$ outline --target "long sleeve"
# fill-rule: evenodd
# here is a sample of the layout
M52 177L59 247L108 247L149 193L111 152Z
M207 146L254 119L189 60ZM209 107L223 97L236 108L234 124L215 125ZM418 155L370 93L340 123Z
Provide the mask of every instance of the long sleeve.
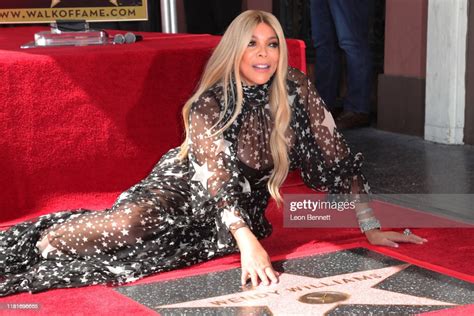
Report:
M188 157L191 176L190 188L191 194L191 204L194 214L208 215L208 212L217 212L216 216L210 216L215 219L218 232L218 248L224 248L235 243L229 231L248 225L249 219L247 214L238 204L238 199L243 189L239 181L241 176L237 167L233 144L225 139L222 134L212 135L216 129L211 129L220 120L221 107L215 94L210 91L205 93L192 105L189 117L189 152Z
M368 202L370 188L361 170L363 159L362 153L353 154L341 134L337 129L333 118L310 80L302 73L294 69L290 69L290 100L294 102L292 106L294 114L292 127L297 137L295 148L300 160L301 175L306 185L317 190L328 191L332 198L345 200L350 199L362 202ZM373 212L366 209L356 214L360 221L373 217Z

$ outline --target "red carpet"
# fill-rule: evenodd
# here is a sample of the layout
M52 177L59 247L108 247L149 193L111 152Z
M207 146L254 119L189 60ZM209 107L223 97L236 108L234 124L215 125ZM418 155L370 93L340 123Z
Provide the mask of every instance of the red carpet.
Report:
M273 261L288 258L294 258L362 246L413 264L467 281L474 282L474 242L474 229L464 228L457 228L435 229L425 228L413 229L414 233L426 238L430 241L423 245L401 244L400 248L396 249L372 246L368 244L357 229L338 229L282 228L282 214L272 202L267 210L268 217L274 225L275 230L271 237L263 241L263 245L268 251ZM153 315L154 312L119 294L112 289L105 286L91 286L86 288L53 290L33 295L27 294L21 294L0 299L0 304L9 303L41 303L40 311L21 312L26 315L68 315L72 314L87 315L93 314L102 315L128 315L132 313L139 315ZM131 284L146 283L172 279L238 267L240 260L239 254L235 254L197 265L189 268L157 274ZM463 306L450 310L448 314L441 312L429 313L435 315L471 315L474 311L474 306ZM288 193L295 191L303 193L308 193L312 191L298 185L292 185L284 190ZM392 211L403 210L399 207L391 205ZM287 180L290 185L297 177Z

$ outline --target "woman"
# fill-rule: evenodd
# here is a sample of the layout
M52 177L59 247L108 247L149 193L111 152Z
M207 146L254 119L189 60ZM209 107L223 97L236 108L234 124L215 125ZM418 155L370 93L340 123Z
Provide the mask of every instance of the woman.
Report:
M352 155L338 131L334 127L334 121L312 85L304 74L287 66L287 50L281 26L273 15L259 11L245 11L233 21L209 60L196 92L184 106L183 113L187 136L182 145L166 153L146 178L119 196L112 208L104 211L81 210L61 212L40 217L37 221L21 223L0 234L0 276L0 296L25 291L36 292L51 288L74 287L107 282L117 284L129 282L156 272L179 268L237 251L241 252L242 284L251 279L252 284L278 282L278 274L273 268L266 252L258 240L271 234L271 227L263 214L270 196L280 203L282 199L279 190L289 169L300 168L305 183L312 188L325 188L332 193L347 193L359 197L368 192L368 186L360 171L361 155ZM357 206L359 224L372 244L395 246L397 241L420 243L427 241L415 235L406 236L396 232L382 232L367 203L359 202Z

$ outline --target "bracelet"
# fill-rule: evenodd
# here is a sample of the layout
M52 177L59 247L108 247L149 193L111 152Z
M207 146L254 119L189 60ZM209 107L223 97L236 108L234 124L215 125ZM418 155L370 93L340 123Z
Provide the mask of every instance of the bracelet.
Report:
M359 221L359 226L362 233L364 233L369 230L374 229L379 229L381 228L381 224L380 223L375 217L373 217Z
M239 229L244 227L248 227L248 226L243 220L232 224L229 226L229 230L232 234Z
M359 217L359 216L373 211L373 209L369 207L367 208L366 208L360 211L356 211L356 216Z

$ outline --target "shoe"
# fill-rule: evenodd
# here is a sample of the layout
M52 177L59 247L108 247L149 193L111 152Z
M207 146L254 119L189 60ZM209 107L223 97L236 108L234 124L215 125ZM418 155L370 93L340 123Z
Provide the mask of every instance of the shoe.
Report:
M351 129L356 128L365 127L369 125L369 114L365 113L358 113L347 111L348 112L344 111L336 120L336 124L337 128L341 130L346 129Z

